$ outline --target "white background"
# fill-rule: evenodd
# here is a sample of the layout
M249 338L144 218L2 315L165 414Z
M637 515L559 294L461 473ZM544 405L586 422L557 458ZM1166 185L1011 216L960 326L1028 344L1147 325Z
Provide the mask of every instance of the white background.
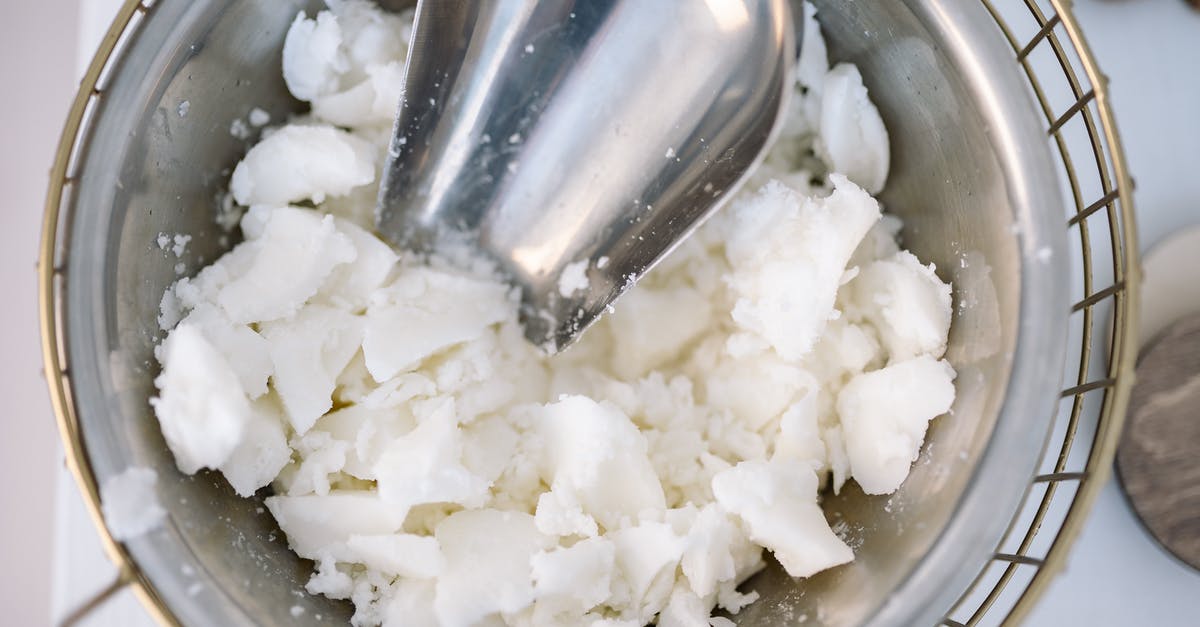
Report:
M34 273L45 188L59 130L82 68L119 0L6 0L0 26L0 186L6 200L0 206L0 281L8 298L0 307L0 394L5 408L0 424L0 625L46 625L111 576L74 489L63 477L61 454L40 371ZM1189 11L1181 0L1078 0L1075 8L1105 72L1111 77L1113 100L1136 183L1142 250L1182 227L1200 222L1200 13ZM1066 569L1032 615L1030 625L1179 625L1200 623L1200 574L1173 561L1148 539L1128 509L1114 483L1103 492ZM87 624L125 627L146 621L136 603L126 593Z

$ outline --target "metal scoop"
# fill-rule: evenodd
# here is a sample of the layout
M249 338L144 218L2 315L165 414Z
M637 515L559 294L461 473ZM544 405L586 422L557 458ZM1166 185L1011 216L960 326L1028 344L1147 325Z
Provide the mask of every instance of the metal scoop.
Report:
M790 88L795 51L793 23L785 0L424 0L418 3L405 87L383 177L377 216L378 230L398 248L461 258L464 251L492 262L521 292L523 321L528 339L552 353L568 345L618 297L737 189L750 169L760 161L777 125Z

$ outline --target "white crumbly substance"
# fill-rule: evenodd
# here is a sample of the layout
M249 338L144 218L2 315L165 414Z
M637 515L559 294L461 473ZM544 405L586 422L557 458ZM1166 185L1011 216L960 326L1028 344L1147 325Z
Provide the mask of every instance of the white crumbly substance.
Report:
M561 296L566 297L570 297L578 292L587 290L590 284L589 280L587 276L588 261L583 260L569 264L563 269L558 282L558 290Z
M514 292L488 276L400 257L371 233L372 210L403 69L410 16L385 15L363 1L328 0L329 11L295 18L282 53L286 83L313 111L265 134L232 173L231 195L242 208L243 243L164 295L156 413L180 470L218 469L241 496L272 486L266 504L297 553L317 564L307 591L353 601L355 625L726 625L713 608L736 612L758 596L737 586L764 566L765 546L792 576L805 577L854 559L851 549L831 529L819 505L819 490L856 480L868 494L893 492L907 476L931 419L950 410L955 372L943 359L950 320L950 287L896 242L900 221L884 216L870 194L882 188L888 169L888 137L853 65L830 67L810 7L794 99L781 140L747 189L637 285L575 347L549 358L523 340ZM564 297L587 287L586 263L568 268L558 283Z
M252 126L257 127L261 127L270 123L271 117L268 112L258 107L253 107L248 114L247 119Z
M160 526L166 514L157 497L155 490L157 475L152 469L141 467L130 467L120 473L106 479L102 484L100 490L101 508L106 527L115 540L126 541L142 535Z

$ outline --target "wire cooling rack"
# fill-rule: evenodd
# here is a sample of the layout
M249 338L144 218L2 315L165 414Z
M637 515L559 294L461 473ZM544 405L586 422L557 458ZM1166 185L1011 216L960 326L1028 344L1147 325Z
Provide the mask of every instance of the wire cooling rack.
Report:
M1070 0L980 0L1006 37L1045 118L1046 137L1055 156L1070 212L1064 216L1072 243L1073 301L1066 373L1055 426L1023 504L993 556L942 623L951 627L1018 623L1026 615L1061 567L1110 471L1132 383L1136 349L1136 324L1139 275L1132 185L1108 97L1107 84L1072 13Z

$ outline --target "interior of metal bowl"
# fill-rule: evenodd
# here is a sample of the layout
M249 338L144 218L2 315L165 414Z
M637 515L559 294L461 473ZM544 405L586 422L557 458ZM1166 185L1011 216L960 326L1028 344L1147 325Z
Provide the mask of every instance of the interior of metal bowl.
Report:
M816 1L833 60L857 63L891 133L893 170L882 201L905 221L904 244L955 284L955 313L948 357L959 371L956 407L932 426L925 449L906 483L891 497L866 497L853 485L824 501L830 521L856 549L857 561L806 580L793 580L773 566L746 584L762 597L735 618L741 624L933 624L939 620L987 559L1017 506L1043 447L1059 388L1068 313L1066 268L1038 263L1047 249L1061 260L1066 244L1058 184L1032 102L1012 53L982 5L958 0L871 2ZM260 500L239 499L217 474L183 475L177 472L150 409L159 302L164 289L178 278L176 263L190 275L233 244L214 221L229 172L254 138L240 140L229 134L230 123L258 106L279 120L304 108L284 89L279 58L284 35L298 11L317 8L303 0L159 0L148 8L100 82L101 93L78 153L79 173L63 213L58 245L66 250L61 302L72 399L87 460L98 483L131 465L152 466L159 474L159 496L170 516L164 527L126 544L149 594L165 615L187 625L242 625L278 623L346 624L351 606L302 593L311 565L294 556ZM181 259L155 244L160 233L192 235Z

